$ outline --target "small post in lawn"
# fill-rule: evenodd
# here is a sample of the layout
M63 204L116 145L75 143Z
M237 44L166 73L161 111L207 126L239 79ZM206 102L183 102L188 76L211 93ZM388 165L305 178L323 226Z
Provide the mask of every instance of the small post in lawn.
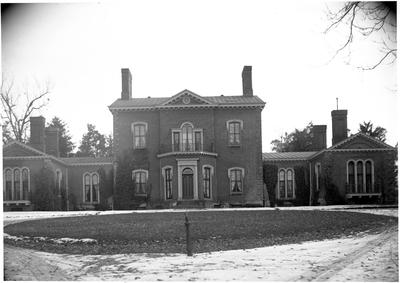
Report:
M186 237L186 244L187 256L193 256L192 249L192 245L190 235L190 224L186 212L185 215L185 219Z

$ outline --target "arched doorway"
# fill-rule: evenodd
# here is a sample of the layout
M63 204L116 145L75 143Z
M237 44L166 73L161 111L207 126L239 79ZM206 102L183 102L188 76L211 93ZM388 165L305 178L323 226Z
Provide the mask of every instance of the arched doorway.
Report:
M190 168L184 168L182 172L182 198L185 199L193 199L194 194L193 193L193 170Z

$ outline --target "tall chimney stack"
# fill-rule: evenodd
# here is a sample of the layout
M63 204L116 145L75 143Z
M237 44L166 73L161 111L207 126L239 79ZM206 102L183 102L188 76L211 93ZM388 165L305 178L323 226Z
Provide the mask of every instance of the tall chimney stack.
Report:
M124 100L128 100L132 98L132 76L130 71L129 68L123 68L121 69L122 81L122 86L121 99Z
M41 116L37 116L39 117L30 117L30 145L36 149L45 152L45 118Z
M327 148L326 133L327 126L325 125L313 125L312 130L312 146L313 150L318 151L322 150Z
M347 110L333 110L332 112L331 110L332 122L332 146L346 139L347 137Z
M56 157L60 157L59 146L59 129L54 127L47 127L45 130L45 137L46 145L45 147L46 153L52 155Z
M244 66L242 73L242 78L243 92L243 96L253 96L252 81L252 66Z

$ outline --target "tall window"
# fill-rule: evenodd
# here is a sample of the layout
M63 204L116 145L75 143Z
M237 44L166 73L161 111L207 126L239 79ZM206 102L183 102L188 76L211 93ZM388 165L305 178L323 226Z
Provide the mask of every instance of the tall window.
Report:
M295 197L294 172L292 168L283 168L278 171L278 177L279 183L278 181L279 197L281 199L294 199Z
M147 180L147 174L148 174L146 170L136 170L134 171L133 172L133 176L135 193L140 195L141 194L146 194Z
M363 190L363 163L362 161L358 161L357 164L357 192L362 192Z
M243 174L244 169L240 168L231 168L230 170L229 168L230 185L231 193L234 194L241 194L243 191Z
M351 192L355 192L355 163L352 161L351 160L348 164L348 182L349 188Z
M14 200L20 200L21 198L21 189L20 178L21 178L20 174L20 170L18 169L14 169Z
M351 160L347 162L347 175L348 193L375 193L374 182L374 165L372 160L363 160L353 161Z
M239 145L240 143L240 133L241 123L238 121L233 121L228 123L229 144L232 145Z
M279 195L280 197L284 197L285 195L286 188L285 183L285 169L284 171L283 169L279 171Z
M165 185L166 199L172 199L172 168L166 168L165 171L164 175Z
M368 193L373 191L372 184L372 165L371 161L366 161L365 165L366 177L366 192Z
M315 166L315 177L316 191L319 191L321 182L321 164L319 163L318 162Z
M98 173L94 172L95 173L85 173L84 176L84 202L89 203L98 203L100 198L99 183L99 177Z
M193 151L193 127L189 124L184 124L182 128L182 139L183 151Z
M287 169L287 188L286 197L289 198L293 198L293 172L290 168L288 171Z
M28 200L29 198L29 173L28 169L24 168L22 170L22 184L23 196L23 200Z
M195 151L200 151L202 148L201 134L202 133L198 131L196 132L195 133Z
M6 168L3 175L4 179L3 198L4 201L29 201L30 183L30 173L28 168Z
M6 169L5 172L5 193L4 200L12 200L12 173L11 169Z
M203 178L204 186L204 198L206 199L210 199L211 197L211 168L209 167L204 167L204 174Z
M173 132L173 151L180 151L180 132Z
M139 149L147 147L146 146L146 138L147 124L145 123L134 123L133 126L132 131L133 129L134 147L135 149Z
M84 175L84 190L85 202L92 202L91 197L91 189L90 191L91 185L91 177L89 173L88 173Z

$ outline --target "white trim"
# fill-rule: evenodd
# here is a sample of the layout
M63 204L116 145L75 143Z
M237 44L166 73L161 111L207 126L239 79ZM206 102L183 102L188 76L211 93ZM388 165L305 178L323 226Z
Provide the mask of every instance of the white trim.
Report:
M237 119L233 119L226 121L226 127L229 134L229 124L235 122L241 123L240 124L240 129L242 132L243 128L243 120Z
M241 167L232 167L228 169L229 188L230 195L239 195L244 193L244 185L245 173L245 169ZM232 170L240 170L242 173L242 177L241 184L242 186L241 191L240 193L236 193L232 192L231 187L231 174L230 174Z
M202 166L202 170L203 184L203 198L208 200L212 200L213 198L213 185L214 171L214 167L212 165L206 164ZM204 187L205 175L205 168L209 168L210 170L210 197L208 198L204 198L204 193L205 185Z
M252 103L250 104L215 104L209 105L205 104L185 105L175 105L153 106L145 106L141 107L131 106L119 106L121 107L116 106L112 107L109 106L109 110L113 113L113 112L128 111L154 111L166 109L201 109L205 108L218 109L230 109L241 108L248 109L246 108L255 109L259 108L262 109L265 107L265 103Z
M143 121L139 121L131 123L132 140L133 144L133 148L136 149L142 149L147 147L147 139L148 127L148 123ZM136 147L135 142L135 136L134 127L138 125L144 125L145 127L145 131L144 136L145 140L144 145L143 147Z
M207 99L189 90L186 89L176 94L170 98L168 99L159 106L163 106L165 107L170 106L178 106L176 105L168 105L171 103L177 100L182 96L190 96L203 102L207 104L206 105L210 106L212 104ZM195 105L197 105L196 103ZM202 105L201 103L200 105ZM179 106L181 106L180 104Z
M194 159L175 159L177 160L178 172L178 200L182 200L183 193L182 174L183 170L186 168L190 168L193 172L193 200L198 200L198 158Z
M158 158L167 157L167 156L180 155L201 155L217 157L219 155L216 153L200 151L202 152L196 152L192 151L194 152L171 152L160 154L157 155Z

